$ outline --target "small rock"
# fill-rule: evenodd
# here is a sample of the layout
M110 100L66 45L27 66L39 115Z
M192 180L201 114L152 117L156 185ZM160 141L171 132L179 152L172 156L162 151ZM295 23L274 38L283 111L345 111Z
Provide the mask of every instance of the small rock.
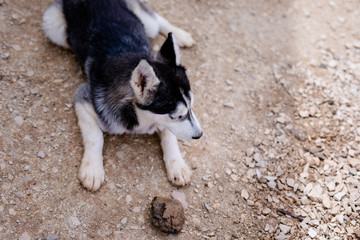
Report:
M338 65L338 62L335 60L333 59L329 61L328 64L329 67L334 68Z
M186 208L187 210L188 204L186 200L185 194L183 192L175 191L173 192L172 192L171 196L175 199L181 202L185 211Z
M238 181L238 177L239 179L238 175L234 174L230 174L232 175L230 176L233 181Z
M291 226L283 225L285 224L280 224L279 227L282 233L283 232L285 235L290 232L291 228Z
M224 105L222 106L229 108L235 108L235 104L232 102L226 102L222 104Z
M308 111L304 110L305 111L299 111L299 116L303 118L308 118L310 115Z
M30 91L30 93L36 95L34 94L38 94L38 92L39 92L37 88L31 88Z
M155 196L151 204L150 218L152 223L161 230L168 233L179 233L182 229L185 219L184 210L182 204L178 200L156 197Z
M214 210L211 206L206 203L204 203L204 206L206 210L210 213L213 213L214 211Z
M16 211L12 208L9 209L9 214L13 216L17 215L16 214Z
M20 126L24 123L24 119L20 116L16 116L14 119L16 124L19 126Z
M245 153L247 157L248 155L248 157L252 156L253 152L254 154L254 148L252 147L247 149L246 149Z
M127 205L131 203L130 202L132 201L132 196L130 195L126 195L125 200Z
M19 238L19 240L31 240L31 237L29 233L28 232L24 232L24 234L23 232Z
M337 201L341 201L342 197L346 195L346 193L344 192L340 192L334 195L334 199Z
M309 228L308 233L308 234L311 238L315 238L317 236L317 232L312 228Z
M132 211L136 213L139 213L141 210L140 206L137 206L133 208Z
M276 182L274 181L270 181L267 183L268 187L270 187L271 189L275 189L276 187Z
M75 228L79 226L80 224L80 222L78 218L76 217L70 216L68 219L68 223L70 228Z
M320 202L322 201L323 191L322 186L321 188L320 184L316 184L312 189L308 195L309 198L314 201Z
M249 195L247 190L245 189L243 189L241 193L241 197L243 197L246 201L249 197Z
M45 158L45 153L43 151L39 151L37 155L37 156L41 158Z
M122 225L126 225L128 220L128 219L129 218L125 217L121 219L121 223Z
M349 158L348 161L351 167L355 168L357 171L360 171L360 158Z
M290 187L294 187L295 181L295 180L291 178L287 178L286 181L287 185Z
M2 53L1 56L2 59L8 59L10 55L8 54L10 53Z
M58 240L59 238L59 236L51 233L49 233L45 238L45 240Z
M323 196L323 200L322 203L324 207L329 209L330 207L331 209L331 202L330 198L326 192Z

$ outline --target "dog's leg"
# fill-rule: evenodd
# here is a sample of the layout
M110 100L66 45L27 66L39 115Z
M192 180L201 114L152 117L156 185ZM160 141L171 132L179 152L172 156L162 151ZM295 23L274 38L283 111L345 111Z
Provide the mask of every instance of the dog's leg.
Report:
M91 191L95 191L99 189L104 180L103 156L102 153L104 139L103 138L103 134L101 130L98 125L97 118L96 114L91 104L87 102L75 102L75 108L78 119L78 123L82 132L83 142L85 149L81 165L78 176L84 187Z
M195 42L192 37L191 34L169 23L166 19L159 15L155 13L146 5L138 1L128 0L126 2L128 7L140 20L143 24L145 29L146 35L150 38L155 38L159 33L159 32L166 36L167 36L169 32L172 32L176 39L180 47L191 47Z
M172 32L175 37L176 40L180 47L190 47L194 45L196 43L195 42L192 37L191 34L184 30L173 25L163 17L155 13L155 15L159 24L160 28L160 33L161 33L166 36L168 35L168 33Z
M62 0L55 0L52 4L45 12L43 16L43 29L45 33L46 36L54 43L65 48L69 48L69 46L67 42L67 38L66 29L67 27L65 18L63 12L63 5Z
M176 136L168 130L166 129L159 132L159 136L161 140L161 144L163 152L163 157L165 164L169 181L174 185L179 186L184 186L190 182L191 175L191 171L188 166L185 162L182 157L178 146L178 142Z

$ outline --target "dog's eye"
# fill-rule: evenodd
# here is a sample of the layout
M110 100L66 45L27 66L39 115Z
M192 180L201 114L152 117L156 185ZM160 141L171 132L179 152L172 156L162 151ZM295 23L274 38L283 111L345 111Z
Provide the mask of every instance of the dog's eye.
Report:
M182 119L183 116L181 114L178 118L178 119Z

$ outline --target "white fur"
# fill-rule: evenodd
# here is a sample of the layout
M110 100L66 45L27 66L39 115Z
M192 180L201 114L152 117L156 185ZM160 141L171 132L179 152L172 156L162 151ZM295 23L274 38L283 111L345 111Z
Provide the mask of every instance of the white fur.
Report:
M158 35L160 30L160 26L156 18L145 11L143 10L137 1L126 1L129 8L140 20L143 23L146 35L150 38L154 38Z
M190 182L191 175L191 171L188 166L183 159L180 152L176 136L168 130L166 129L158 133L161 140L161 144L163 152L163 157L165 164L167 172L168 179L173 185L180 186L184 186Z
M75 109L78 119L78 123L82 132L83 142L85 150L78 176L84 187L91 191L95 191L99 189L101 185L104 181L104 176L105 174L103 166L103 159L102 152L104 140L103 139L103 134L99 127L97 120L97 116L92 106L88 103L82 103L75 103Z
M136 97L139 103L143 104L147 102L149 100L150 94L157 86L160 82L160 81L157 77L153 69L150 65L146 60L141 60L137 66L134 70L131 77L131 85L134 91ZM141 85L142 85L141 81L143 80L146 81L145 86L143 90Z
M196 43L195 42L192 37L191 34L173 25L169 22L163 17L157 14L155 14L157 20L160 27L160 32L167 37L168 33L172 32L176 39L180 47L190 47L194 45Z
M54 2L45 12L43 16L43 29L45 33L46 36L54 43L65 48L69 48L69 46L67 42L66 25L66 21L60 3Z

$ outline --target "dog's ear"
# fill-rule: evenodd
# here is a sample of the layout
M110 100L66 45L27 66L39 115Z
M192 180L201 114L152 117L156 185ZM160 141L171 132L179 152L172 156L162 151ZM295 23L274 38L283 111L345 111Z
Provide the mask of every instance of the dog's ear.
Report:
M180 65L180 51L179 46L177 43L177 42L172 33L169 33L167 39L162 46L158 54L157 53L157 58L158 60L168 64L175 65Z
M143 59L139 63L132 73L131 80L131 87L133 88L137 102L141 104L145 104L149 102L151 100L155 93L157 89L160 82L160 81L157 77L152 67L147 61Z

